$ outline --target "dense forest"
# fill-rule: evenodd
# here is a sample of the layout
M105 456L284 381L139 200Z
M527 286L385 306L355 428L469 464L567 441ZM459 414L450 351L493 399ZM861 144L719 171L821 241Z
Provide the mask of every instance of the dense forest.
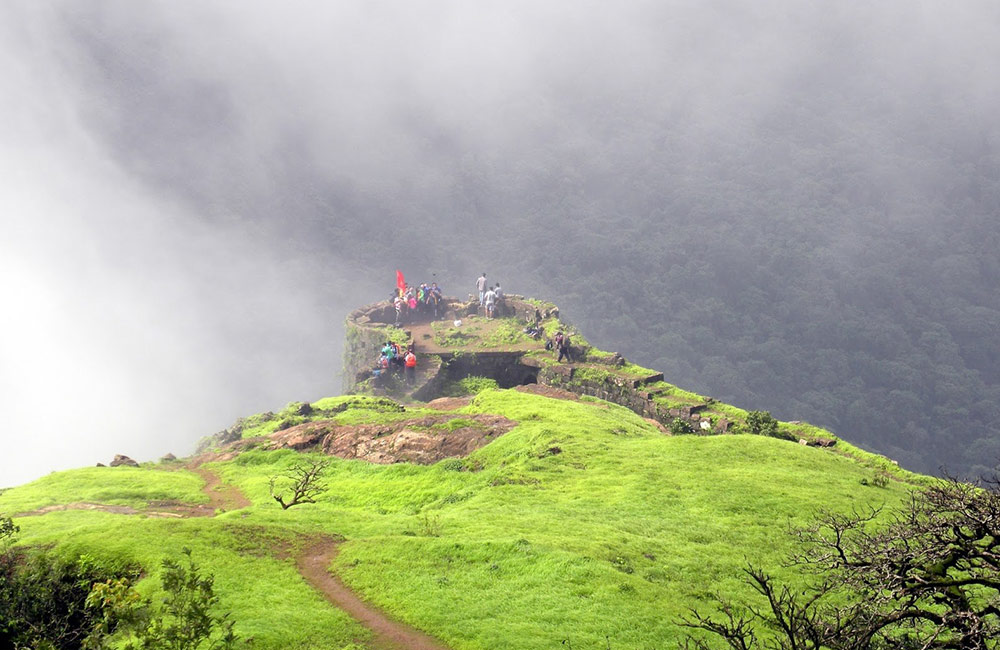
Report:
M445 4L428 9L338 10L313 18L282 15L279 26L256 14L221 16L208 9L195 24L180 9L149 13L122 6L95 12L65 7L56 28L64 46L59 55L81 121L108 155L159 199L185 207L193 220L266 243L278 255L313 272L306 288L334 322L355 305L387 296L398 267L414 280L437 278L451 295L468 293L481 270L511 291L555 301L593 343L665 372L668 381L739 405L813 422L921 472L979 474L1000 460L1000 170L1000 80L988 67L1000 56L996 7L985 1L950 9L889 2L870 7L721 2L699 7L638 1L610 15L591 2L472 10Z

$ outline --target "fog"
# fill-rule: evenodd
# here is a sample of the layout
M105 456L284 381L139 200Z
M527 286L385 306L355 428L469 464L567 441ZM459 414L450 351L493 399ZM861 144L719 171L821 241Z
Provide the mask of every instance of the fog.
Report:
M545 209L569 199L583 222L624 197L647 216L670 200L649 194L625 168L663 176L667 188L701 188L703 180L683 172L688 162L724 181L736 163L762 165L760 192L782 192L778 177L768 175L787 146L829 151L842 133L864 132L865 149L841 151L848 193L876 184L891 218L906 222L914 195L937 178L920 156L943 133L966 150L985 145L981 126L995 120L1000 92L994 65L1000 58L1000 7L991 1L804 4L793 2L310 3L54 2L10 1L0 8L0 220L0 292L3 314L0 336L0 486L19 484L50 471L108 461L116 452L147 461L165 453L188 454L199 437L222 429L237 417L338 392L343 318L355 305L385 297L399 266L417 280L436 273L449 294L466 294L480 268L499 269L507 288L560 299L560 285L513 253L518 238L544 243L555 260L575 235L553 235ZM850 227L841 238L822 243L840 259L856 255ZM675 218L726 221L732 216L717 206L707 212L688 210ZM910 160L902 170L873 151ZM905 226L916 233L934 225L918 221ZM789 101L804 96L822 99L808 106ZM669 138L646 138L665 125Z

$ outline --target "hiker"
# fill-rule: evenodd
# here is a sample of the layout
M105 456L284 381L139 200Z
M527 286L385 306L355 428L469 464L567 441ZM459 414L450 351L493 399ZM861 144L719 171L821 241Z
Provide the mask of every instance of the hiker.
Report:
M485 293L483 297L486 318L492 319L494 314L496 295L493 289L489 288Z
M390 359L391 363L397 367L397 368L402 369L404 364L404 356L400 350L398 344L391 342L391 346L393 353L392 357Z
M412 387L415 383L416 358L412 344L405 355L405 375L407 382Z
M476 280L476 286L478 291L479 301L481 305L483 304L487 285L486 274L484 271L481 276Z
M403 305L404 303L402 298L398 295L393 298L393 303L395 310L395 325L397 326L401 323Z
M389 362L387 357L384 352L380 356L375 367L372 372L373 378L376 385L380 384L381 378L388 370Z
M442 293L436 282L433 282L428 292L428 303L433 306L433 315L435 319L439 317L439 308L442 297Z
M495 294L495 298L496 308L500 311L501 315L504 313L504 295L499 282L498 281L493 289Z
M547 349L561 350L562 348L563 334L561 330L558 330L551 342L551 348L547 345ZM560 358L561 361L561 355Z
M564 356L565 356L568 362L572 362L571 347L571 339L569 333L567 333L561 337L558 349L559 349L559 354L557 362L561 362Z

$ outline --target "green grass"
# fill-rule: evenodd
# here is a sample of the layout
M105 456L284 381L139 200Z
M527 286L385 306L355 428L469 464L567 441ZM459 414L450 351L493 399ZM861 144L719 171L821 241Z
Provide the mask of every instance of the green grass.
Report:
M471 323L467 325L463 323L463 327L456 327L452 324L447 324L443 322L435 322L431 324L434 337L434 342L439 346L447 348L460 348L468 346L479 340L478 332L480 331L481 325L477 323Z
M410 339L405 330L391 325L386 325L382 326L373 326L373 329L381 333L382 339L384 341L391 341L404 346L409 343Z
M808 524L821 509L842 510L902 501L910 487L894 480L884 489L861 484L872 476L872 466L840 453L757 436L665 436L626 408L600 401L563 401L507 390L484 390L450 422L459 423L477 413L499 413L520 423L515 429L462 460L450 459L430 466L388 465L333 459L327 471L328 490L318 503L282 511L268 495L268 480L303 457L292 451L252 451L212 467L249 497L254 505L210 519L166 521L88 512L61 512L17 519L23 544L55 544L64 552L98 553L137 561L155 576L160 559L190 545L203 565L216 574L216 586L243 632L257 637L255 648L342 648L365 633L318 597L299 577L287 555L305 536L320 533L345 536L335 571L367 600L438 637L455 650L554 648L566 640L575 648L624 648L675 647L684 631L676 622L691 607L703 607L717 590L735 597L750 596L738 577L747 559L768 567L783 579L799 579L780 562L793 545L786 528ZM54 475L0 495L0 512L12 512L11 504L40 503L103 490L105 499L136 499L133 487L82 471ZM185 473L141 469L157 490L186 501L197 488ZM335 416L397 418L401 413L357 406ZM313 408L333 411L353 397L314 402Z
M498 385L497 381L491 378L476 376L470 376L450 383L446 386L443 392L445 396L450 396L457 397L477 394L485 390L497 389Z
M478 316L469 316L463 320L462 326L457 327L447 322L436 322L432 323L435 344L448 348L480 349L513 348L517 349L539 347L542 343L524 334L525 323L516 317L487 320Z
M493 326L480 342L480 347L491 348L537 344L537 341L523 332L525 325L523 321L517 318L495 319Z
M165 501L172 500L192 504L207 503L208 499L201 491L203 480L197 475L184 469L165 469L147 466L139 467L93 467L53 473L21 487L4 491L0 496L0 512L11 514L35 510L45 506L85 502L128 506L140 509L152 501Z

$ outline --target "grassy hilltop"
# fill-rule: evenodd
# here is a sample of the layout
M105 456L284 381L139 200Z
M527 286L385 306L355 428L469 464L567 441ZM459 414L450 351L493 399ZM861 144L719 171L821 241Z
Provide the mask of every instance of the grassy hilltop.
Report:
M413 403L401 411L386 400L352 396L330 397L288 412L245 420L244 437L270 433L284 419L329 421L341 425L373 425L445 413L456 427L435 425L431 435L443 436L481 414L503 415L517 426L464 458L449 458L431 465L375 464L326 456L315 451L269 450L251 440L240 454L204 458L203 466L187 461L59 472L0 494L0 513L15 517L21 546L49 546L67 558L84 554L96 563L139 565L145 573L139 589L150 595L157 591L161 561L189 547L203 568L214 574L221 607L231 612L240 636L253 637L256 649L332 649L373 647L372 632L330 603L301 576L301 556L321 538L341 541L330 568L350 589L394 618L410 624L457 650L554 648L655 648L674 647L686 631L677 622L692 607L705 607L715 593L746 595L740 572L748 560L772 568L781 579L797 580L779 564L793 546L788 527L807 525L818 512L900 503L917 477L893 470L890 464L840 443L830 450L756 435L672 436L626 408L594 398L558 399L520 390L488 389L447 411ZM269 480L305 457L329 459L326 490L315 503L282 510L269 494ZM215 478L223 484L206 494L206 481Z

